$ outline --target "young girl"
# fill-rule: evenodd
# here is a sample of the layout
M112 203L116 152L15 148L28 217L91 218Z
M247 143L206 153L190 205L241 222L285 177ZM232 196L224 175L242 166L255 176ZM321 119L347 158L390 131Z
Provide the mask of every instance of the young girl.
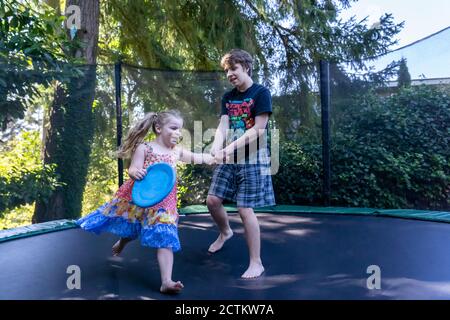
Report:
M178 111L170 110L157 113L147 113L128 133L118 152L118 156L122 158L132 158L128 171L130 178L118 190L112 200L103 205L93 212L77 221L81 228L98 234L105 231L113 233L121 237L112 247L113 256L119 255L127 243L139 237L142 245L157 248L157 258L160 270L162 283L160 289L161 293L177 293L184 287L181 281L172 281L173 252L180 250L177 226L179 216L177 210L177 188L176 183L168 196L159 203L149 208L138 207L131 202L131 191L135 180L142 180L146 174L146 167L158 162L165 162L175 167L177 161L213 164L214 158L208 154L195 154L176 145L180 139L183 122L182 118ZM150 142L143 141L150 129L155 133L156 138Z

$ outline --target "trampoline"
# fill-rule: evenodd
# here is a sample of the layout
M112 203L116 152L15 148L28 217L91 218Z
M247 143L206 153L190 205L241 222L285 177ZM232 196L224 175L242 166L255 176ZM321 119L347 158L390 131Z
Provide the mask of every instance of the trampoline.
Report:
M158 268L154 249L141 247L138 241L131 242L119 257L111 257L111 246L118 238L110 234L95 235L77 228L70 222L62 224L61 230L50 232L36 232L30 236L9 236L0 240L0 264L2 268L0 275L0 300L52 299L125 300L198 300L309 300L362 299L367 300L390 299L450 299L450 256L447 251L450 241L450 224L440 222L398 218L393 215L375 213L355 214L351 209L344 214L325 212L316 213L298 209L290 213L287 208L286 212L257 212L261 228L262 256L266 271L259 279L239 279L247 267L248 255L240 219L236 213L230 213L230 223L236 234L221 251L213 255L207 253L208 246L217 236L217 230L209 214L192 214L181 216L179 228L182 251L175 254L174 279L183 281L185 288L179 295L164 295L158 292L160 282ZM69 290L66 283L69 276L66 269L72 265L79 266L81 273L81 288ZM366 269L373 265L379 266L381 273L381 289L368 289L367 280L371 275ZM436 212L433 220L444 220L443 213Z

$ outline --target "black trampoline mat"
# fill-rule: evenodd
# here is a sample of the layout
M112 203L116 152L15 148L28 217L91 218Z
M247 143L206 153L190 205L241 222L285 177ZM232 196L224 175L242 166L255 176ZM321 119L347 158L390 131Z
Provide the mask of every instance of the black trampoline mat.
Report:
M160 276L156 259L156 249L142 247L137 240L129 244L120 257L111 257L111 247L118 238L110 234L97 235L78 229L71 229L0 243L0 299L125 299L242 300L361 299L450 299L450 293L450 224L391 218L356 216L338 216L318 214L285 215L260 213L258 217L261 226L262 258L266 270L261 278L246 280L239 278L248 266L248 252L239 215L230 215L230 222L235 234L220 252L213 255L207 253L208 246L219 235L210 215L181 216L179 228L182 250L175 254L173 279L182 281L186 287L178 296L159 294ZM65 272L70 265L78 265L81 271L81 289L68 289L66 282L70 274ZM370 276L366 269L372 265L379 266L381 273L381 289L368 289L367 280Z

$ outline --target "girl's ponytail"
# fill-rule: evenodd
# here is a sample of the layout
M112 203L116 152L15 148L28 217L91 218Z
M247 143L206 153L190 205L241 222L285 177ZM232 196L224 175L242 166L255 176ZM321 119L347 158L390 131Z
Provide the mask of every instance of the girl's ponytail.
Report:
M116 155L120 158L127 159L131 158L137 147L143 142L145 137L148 133L151 128L156 135L156 130L155 126L157 125L161 127L167 122L170 117L174 117L180 119L182 119L180 112L176 110L166 110L158 113L152 112L146 113L143 119L138 122L130 129L125 138L123 142L119 148Z
M127 159L131 158L137 147L143 142L145 137L148 133L151 128L155 132L154 126L158 119L158 114L153 112L145 114L144 118L135 124L128 132L123 142L119 148L116 155L120 158Z

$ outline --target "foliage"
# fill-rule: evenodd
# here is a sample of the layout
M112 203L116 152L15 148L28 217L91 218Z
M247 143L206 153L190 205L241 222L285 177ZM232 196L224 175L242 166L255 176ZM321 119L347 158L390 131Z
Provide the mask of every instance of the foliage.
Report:
M316 145L312 143L307 143L301 144L291 141L283 140L280 146L280 165L279 170L272 178L277 204L320 204L321 194L322 179L320 174L321 170L321 153L320 145Z
M5 210L3 213L3 217L0 218L0 230L4 230L24 226L32 224L32 217L34 209L34 203L31 204L28 204L21 206L15 208L10 210Z
M341 151L350 150L357 153L345 157L358 160L351 165L356 167L353 173L357 180L364 177L370 190L365 191L359 190L362 194L372 191L373 196L372 203L376 200L378 205L399 207L404 205L410 207L446 207L448 199L448 189L450 180L450 167L448 161L450 157L450 151L448 147L450 140L448 124L450 120L450 102L448 90L424 86L401 89L401 91L386 98L375 97L363 99L357 102L361 111L352 115L345 123L342 128L344 135L349 134L352 140L347 138L348 143L335 143L341 146ZM361 170L361 162L367 167ZM337 172L345 172L338 167ZM344 184L339 183L341 191ZM362 175L362 170L367 174Z
M389 208L441 209L448 210L450 203L450 148L450 130L448 126L450 119L450 98L448 89L422 86L416 87L404 88L388 97L379 96L373 91L366 91L364 95L359 95L347 100L349 112L342 115L339 123L336 123L332 141L331 159L332 169L332 205ZM314 204L321 205L321 145L309 139L303 139L298 143L283 140L280 149L280 170L273 178L278 203Z
M179 166L178 171L178 196L180 206L185 206L193 204L205 204L212 176L213 170L212 166L202 165L189 164L185 165Z
M450 167L448 161L450 157L449 145L450 133L447 123L450 119L450 106L449 91L444 89L423 86L404 88L388 97L378 96L372 92L353 100L353 104L337 126L335 138L333 136L332 170L334 174L333 189L333 198L336 204L343 204L395 208L403 207L420 208L447 208L449 199Z
M93 116L92 109L95 97L96 77L96 58L98 35L99 1L87 1L67 0L66 7L76 5L80 8L81 22L80 29L75 38L83 45L66 52L67 57L78 58L87 65L77 67L80 72L79 76L74 76L56 87L49 123L49 133L46 137L44 148L44 164L57 164L56 169L64 185L53 193L48 204L37 201L33 222L41 222L59 218L75 218L80 215L84 189L87 175L93 135Z
M258 65L267 72L272 73L286 68L290 69L316 63L321 59L337 61L356 60L384 53L388 47L396 43L393 36L399 32L404 24L395 24L391 15L387 14L381 17L379 23L375 26L367 27L366 20L358 21L353 17L347 21L340 21L338 14L350 6L350 0L329 0L313 1L309 0L279 1L247 0L240 1L178 0L138 1L114 0L102 3L102 23L105 34L102 39L102 51L106 57L117 57L119 52L127 61L152 68L210 70L218 69L218 61L223 52L234 47L241 47L256 55Z
M19 169L15 167L12 167L8 178L0 177L0 213L7 209L11 209L18 206L32 203L37 200L46 202L54 190L60 185L55 174L54 166L45 166L42 168L33 168L35 169L23 168Z
M300 131L314 131L318 118L309 94L317 85L317 63L322 59L337 62L348 61L359 68L364 68L363 60L387 52L388 48L396 43L395 36L404 24L395 24L392 15L383 15L375 26L367 26L367 20L357 21L354 17L346 21L339 19L339 13L351 6L352 0L319 0L270 1L256 0L222 1L198 0L166 0L144 1L113 0L102 2L101 12L100 61L112 63L120 59L132 65L163 70L180 69L202 71L218 70L220 57L231 48L239 47L249 51L255 58L255 81L271 86L275 83L283 95L298 95L298 101L295 106L301 116ZM170 73L162 73L153 81L148 81L144 91L139 88L133 89L133 95L144 100L151 96L153 109L177 94L175 88L165 83L172 82ZM205 91L182 80L179 84L184 88L192 88L190 95L184 94L178 97L182 99L181 104L204 100ZM225 92L218 89L219 98ZM208 112L199 113L202 119ZM221 87L219 82L212 91Z
M92 104L94 100L96 80L96 66L88 66L82 70L83 77L79 78L72 78L67 85L67 91L59 107L62 112L60 113L61 121L53 122L56 133L52 136L52 141L53 147L48 149L56 148L48 162L57 165L56 170L65 186L59 189L63 191L65 218L75 218L79 216L81 210L83 195L83 191L85 187L90 157L94 129L94 125L92 111Z
M72 67L65 62L70 62L64 55L63 47L69 49L78 46L77 42L68 42L61 27L63 18L54 14L45 4L39 4L35 1L24 1L0 0L0 121L1 131L5 130L8 124L12 121L23 118L26 109L34 98L40 95L37 84L48 86L53 79L63 80L73 72Z
M256 48L258 44L251 21L242 18L238 6L232 1L191 1L157 0L153 1L137 0L133 1L121 0L114 0L102 3L102 25L106 33L101 39L101 48L105 58L113 57L122 56L126 61L146 67L167 69L214 70L218 65L217 61L224 50L235 46ZM259 50L250 50L254 52Z
M86 180L86 185L83 194L82 213L88 213L93 211L101 205L110 200L117 189L117 159L113 156L114 146L114 140L110 138L113 136L102 135L98 130L94 137L90 159L89 167Z
M10 210L23 205L32 203L37 200L46 201L54 189L62 184L58 182L54 166L42 165L39 158L40 151L39 144L39 132L23 132L21 136L15 140L9 142L6 146L2 147L2 157L0 161L0 217L5 210Z

